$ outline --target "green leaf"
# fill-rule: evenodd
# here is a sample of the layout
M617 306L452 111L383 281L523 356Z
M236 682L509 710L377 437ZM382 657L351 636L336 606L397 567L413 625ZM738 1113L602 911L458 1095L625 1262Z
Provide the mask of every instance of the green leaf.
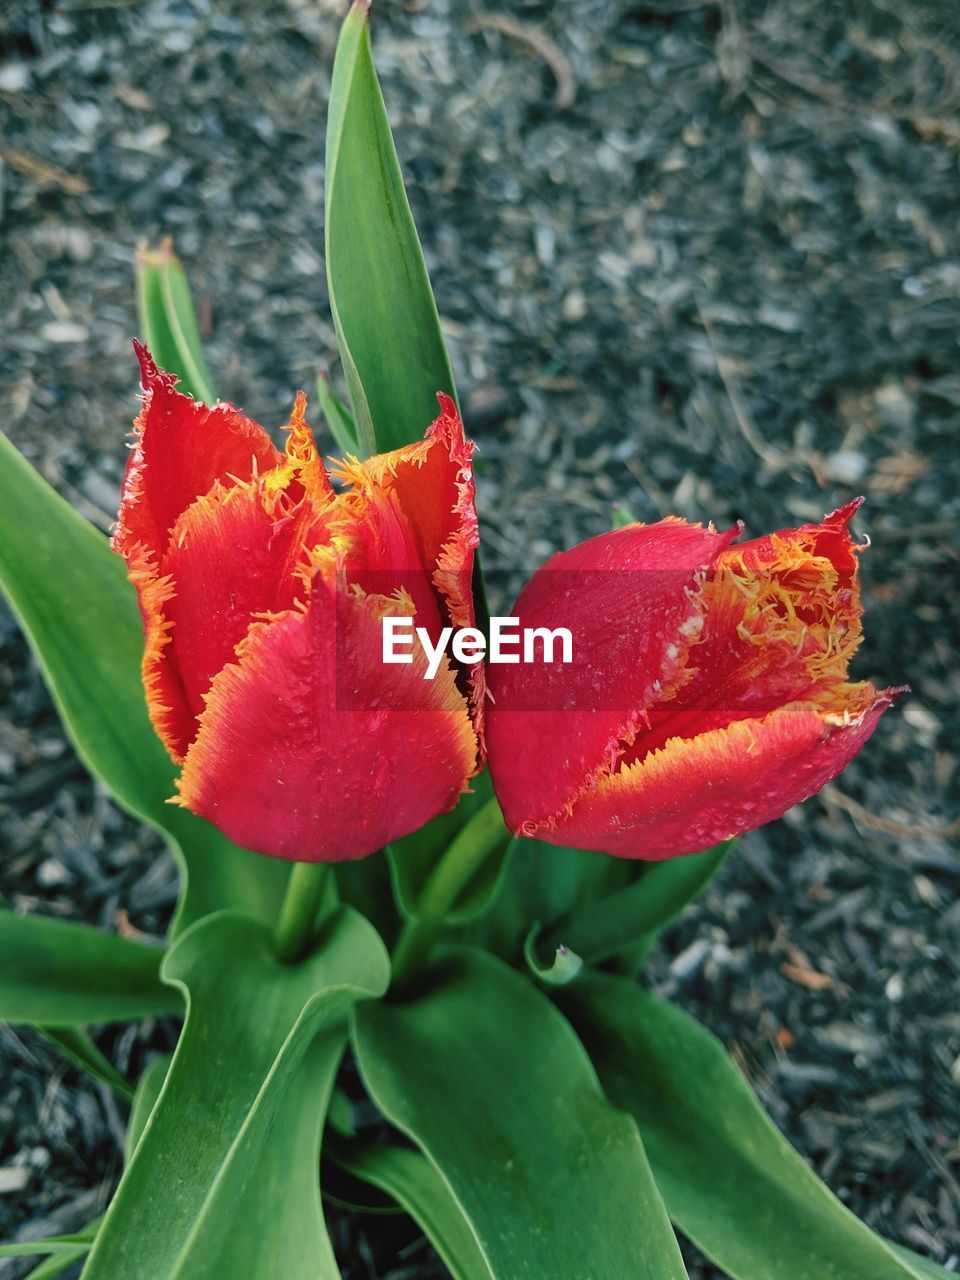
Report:
M159 367L177 375L180 380L179 390L209 405L217 403L213 382L204 357L201 338L187 278L168 236L157 251L141 244L136 259L138 314L144 339Z
M221 913L191 927L168 953L162 976L188 998L187 1020L165 1082L107 1214L84 1272L84 1280L110 1280L134 1274L138 1280L189 1280L201 1276L243 1276L245 1280L314 1280L339 1277L324 1228L317 1175L321 1124L344 1042L343 1021L348 1008L358 999L383 994L389 978L389 962L379 939L367 922L348 909L339 909L324 923L316 952L298 966L282 965L275 957L270 934L261 924L233 913Z
M567 945L590 964L598 964L639 943L643 945L680 914L686 905L698 896L723 866L734 842L730 840L699 853L648 864L640 877L627 887L587 905L579 907L552 928L549 937L549 946Z
M178 995L159 981L159 968L164 952L158 947L136 942L88 926L37 915L24 916L0 909L0 1020L53 1027L66 1027L125 1020L180 1011L183 1005Z
M269 922L276 917L287 874L287 865L238 848L213 827L167 801L174 793L174 768L149 721L140 676L143 637L135 596L120 558L111 552L107 540L49 487L4 436L0 435L0 583L36 654L67 731L84 765L105 784L120 805L167 835L183 876L184 888L174 932L217 908L232 907Z
M528 969L538 981L548 986L564 986L577 979L583 969L583 958L562 944L555 948L553 960L549 965L541 963L537 953L536 946L539 927L534 926L527 938L524 947L524 956Z
M533 839L517 839L513 844L498 893L490 911L477 923L470 926L467 935L469 941L490 950L520 966L524 965L524 946L532 928L538 924L547 932L555 922L568 916L577 908L585 909L590 904L629 885L643 873L643 867L630 861L592 852L554 846Z
M170 1067L171 1057L167 1054L154 1059L150 1062L137 1083L127 1129L125 1145L125 1163L129 1164L158 1099Z
M436 392L455 394L453 376L441 333L438 314L405 190L371 52L368 0L361 0L351 8L340 34L332 79L326 143L326 266L331 307L352 404L359 448L364 454L390 450L419 439L437 414Z
M475 1235L490 1270L497 1280L573 1276L612 1280L673 1280L686 1274L633 1122L606 1103L582 1046L558 1011L524 978L488 956L467 953L449 958L436 985L409 1003L360 1005L354 1015L354 1046L360 1072L371 1097L388 1119L417 1143L443 1178Z
M492 1274L461 1210L440 1174L423 1156L411 1149L397 1146L356 1142L336 1142L332 1153L334 1161L350 1173L386 1193L416 1221L456 1280L493 1280Z
M88 1250L89 1246L78 1247L73 1253L67 1252L54 1255L48 1258L29 1273L29 1280L52 1280L52 1278L60 1275L69 1267L80 1260Z
M46 1254L69 1254L80 1256L89 1249L91 1243L95 1236L98 1224L93 1223L81 1231L74 1233L49 1237L35 1241L12 1242L0 1245L0 1258L32 1256Z
M719 1042L686 1014L622 978L591 973L556 997L587 1046L609 1099L636 1118L658 1186L673 1221L716 1265L736 1280L917 1280L925 1274L851 1214L781 1136Z
M911 1269L909 1274L918 1276L923 1280L957 1280L957 1272L948 1270L943 1266L902 1246L888 1242L895 1254L903 1259Z
M502 833L495 850L483 863L476 874L466 885L446 917L449 924L462 924L482 916L497 895L512 840L498 809L490 803L494 797L489 771L485 771L472 781L472 790L462 796L455 809L432 820L418 830L387 847L390 868L397 908L408 919L417 917L419 903L434 867L466 824L483 811L485 832Z
M356 428L348 409L335 393L326 374L322 372L317 379L318 400L325 420L336 445L342 454L357 454L357 445Z
M92 1076L128 1099L133 1099L134 1091L130 1084L115 1068L82 1028L70 1027L38 1026L38 1030L46 1039L56 1046L65 1057Z

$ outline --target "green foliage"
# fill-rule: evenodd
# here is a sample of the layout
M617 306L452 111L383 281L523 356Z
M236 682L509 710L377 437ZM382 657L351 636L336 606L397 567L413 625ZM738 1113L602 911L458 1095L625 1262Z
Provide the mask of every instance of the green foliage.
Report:
M577 912L588 912L592 903L618 893L638 879L644 872L643 865L593 852L550 845L534 839L518 838L513 844L498 892L490 910L467 930L470 942L490 950L516 964L523 965L525 942L536 925L544 933L550 933L551 926ZM567 943L564 937L552 944Z
M349 411L334 391L326 374L320 373L317 382L318 399L323 416L338 449L342 455L356 454L358 447L355 423Z
M386 1193L416 1221L456 1280L493 1280L492 1274L464 1215L443 1178L424 1156L409 1148L390 1145L356 1142L336 1144L334 1157L337 1163L353 1175Z
M180 928L218 908L234 907L264 920L273 920L286 876L285 866L237 848L213 827L167 801L174 793L174 768L149 721L140 675L143 640L135 595L120 558L112 553L106 539L55 493L4 436L0 435L0 584L31 643L73 744L86 767L105 784L120 805L167 835L185 882L176 926Z
M777 1130L719 1042L686 1014L622 978L594 974L562 991L558 998L589 1051L608 1097L636 1119L661 1193L673 1222L734 1280L912 1280L929 1275L855 1218L817 1177Z
M628 887L573 910L552 928L549 941L556 946L567 945L589 963L598 964L637 946L645 949L663 928L679 915L685 906L697 897L723 866L733 844L732 839L699 853L648 864Z
M158 947L129 940L88 926L37 915L25 916L0 908L0 1020L59 1028L133 1019L149 1015L176 1012L183 1008L179 996L159 981L159 967L164 952Z
M213 382L204 357L198 325L187 278L168 237L157 251L141 245L137 257L137 290L138 314L142 336L159 367L178 375L180 390L207 404L217 403Z
M341 909L326 922L318 950L298 967L277 961L270 936L259 923L232 913L220 913L191 927L170 951L163 967L163 979L182 991L188 1002L187 1019L169 1071L101 1229L84 1273L86 1280L112 1280L134 1274L141 1280L183 1280L202 1275L243 1275L245 1280L338 1277L323 1222L317 1177L321 1125L344 1041L344 1016L354 1001L384 993L390 972L385 951L370 925L348 909Z
M455 809L430 821L419 830L389 846L387 851L398 910L406 918L415 918L420 914L423 897L438 861L470 823L474 840L482 841L488 850L476 873L463 884L456 898L444 913L447 924L464 924L482 916L496 897L512 841L495 800L489 772L485 771L472 781L470 791L463 795Z
M403 182L371 52L368 3L355 3L344 23L336 54L330 98L326 146L325 250L329 297L353 410L358 446L363 455L390 450L421 438L438 411L436 392L455 394L452 372L440 329L439 318Z
M467 953L445 961L442 977L409 1003L360 1005L354 1017L354 1049L365 1085L382 1112L420 1147L445 1180L477 1239L492 1276L518 1280L522 1277L601 1276L606 1280L642 1276L647 1280L677 1280L686 1274L633 1121L610 1107L599 1090L591 1064L568 1024L528 981L488 956Z
M142 1074L135 1091L127 1129L125 1147L125 1163L129 1163L158 1099L168 1072L171 1060L170 1056L165 1055L153 1059Z

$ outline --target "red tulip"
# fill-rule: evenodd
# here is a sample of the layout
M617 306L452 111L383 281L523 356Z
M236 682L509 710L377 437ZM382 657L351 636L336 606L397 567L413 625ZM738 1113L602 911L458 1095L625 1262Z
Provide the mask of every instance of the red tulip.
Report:
M277 450L265 430L226 403L209 408L174 390L175 382L138 346L144 393L114 541L137 590L145 633L143 674L151 720L174 759L182 763L178 802L214 823L239 845L295 861L331 861L364 856L453 806L477 767L481 676L443 665L434 680L425 680L423 654L404 667L381 662L381 617L407 612L433 636L445 623L468 624L474 619L469 582L477 533L470 444L450 398L439 396L441 412L422 441L361 463L352 458L332 473L344 486L334 489L304 418L305 398L298 395L284 452Z
M854 501L823 520L734 546L739 527L721 534L677 519L610 532L553 557L528 583L513 610L523 628L567 626L573 636L572 662L491 666L488 677L493 701L487 728L489 762L498 798L510 829L541 840L633 858L658 859L696 851L777 818L837 775L870 737L882 713L900 691L847 680L848 663L862 635L856 552L847 524L860 504Z

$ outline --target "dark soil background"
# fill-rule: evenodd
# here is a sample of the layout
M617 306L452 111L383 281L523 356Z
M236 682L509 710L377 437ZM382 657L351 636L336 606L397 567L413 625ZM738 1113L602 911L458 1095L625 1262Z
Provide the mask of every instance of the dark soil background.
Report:
M651 966L651 979L725 1039L779 1124L842 1199L877 1229L954 1267L960 1266L960 855L957 850L958 416L960 409L960 15L953 0L566 1L382 1L374 17L376 58L478 454L487 564L497 586L564 545L607 528L615 501L647 520L670 512L724 523L743 515L751 534L822 515L856 492L869 498L856 526L874 542L865 562L867 635L858 674L914 688L836 785L741 845L708 898L670 932ZM219 392L270 425L285 421L292 393L336 360L322 264L323 127L340 4L209 0L6 0L0 20L0 422L36 465L87 517L109 527L136 400L132 258L138 239L172 232L195 285ZM117 811L77 765L23 641L5 613L0 620L2 892L16 907L161 933L174 896L173 871L158 842ZM101 1209L120 1170L124 1109L22 1029L0 1029L0 1238L77 1228ZM342 1261L349 1280L443 1275L406 1221L333 1212ZM99 1037L123 1069L169 1041L170 1028L145 1026ZM694 1259L691 1276L717 1274Z

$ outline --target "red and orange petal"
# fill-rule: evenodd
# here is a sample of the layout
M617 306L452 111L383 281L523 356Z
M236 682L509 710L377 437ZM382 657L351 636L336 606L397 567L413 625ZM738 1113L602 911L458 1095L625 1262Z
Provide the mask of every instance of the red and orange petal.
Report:
M649 706L684 682L687 653L697 637L699 624L698 583L739 531L737 527L721 533L672 518L649 526L633 525L599 536L553 557L527 584L512 611L523 627L567 627L573 635L573 663L492 665L487 675L494 702L487 716L488 759L500 801L507 816L538 823L561 811L592 777L607 772L647 721Z
M846 525L859 504L852 503L817 524L779 532L725 549L701 586L698 601L701 617L697 636L688 651L683 683L665 688L650 707L646 724L625 748L623 762L630 762L662 746L669 737L690 737L744 719L760 717L779 706L801 699L826 712L837 699L837 690L846 685L848 664L860 641L862 611L856 577L858 548Z
M173 745L174 754L180 759L195 736L205 696L216 673L233 659L255 616L290 609L307 591L297 572L303 558L304 524L315 524L314 516L303 504L289 512L283 504L265 504L261 487L254 482L200 498L178 520L160 568L172 587L163 607L163 624L169 628L168 640L158 657L158 665L171 665L177 673L183 693L183 713L176 719L181 732Z
M159 371L145 347L136 343L144 394L142 409L134 425L134 445L125 474L117 529L113 541L114 549L128 559L139 544L159 555L165 549L170 531L177 518L198 497L208 493L216 482L228 485L274 468L282 458L263 428L226 403L210 408L175 390L175 376Z
M225 486L216 480L210 492L195 500L174 522L165 551L158 557L141 553L128 569L140 596L145 635L143 675L149 713L156 730L175 760L180 761L197 733L197 721L213 676L228 662L257 614L285 610L310 592L302 574L309 556L302 550L325 538L324 511L334 498L304 419L302 395L294 408L287 451L275 468L248 481Z
M381 616L399 609L396 601L361 597L321 573L315 581L310 606L254 625L240 648L237 662L224 668L213 680L198 736L188 751L179 785L180 803L214 823L238 844L270 855L297 861L334 861L363 857L454 806L474 768L478 744L451 669L444 667L433 681L423 679L423 656L410 665L385 666L381 660ZM351 705L359 690L364 704L359 710Z
M467 585L479 539L472 460L475 445L465 437L463 425L451 397L439 393L440 414L428 428L423 440L360 462L349 458L336 473L352 483L359 500L373 498L377 491L394 493L416 541L420 564L439 575L455 575L456 584L448 583L447 605L452 624L459 627L473 624L472 600L462 584L465 574Z
M463 425L451 396L439 393L440 414L428 428L424 439L389 453L378 455L362 462L349 458L334 472L353 486L352 493L345 495L356 522L362 526L369 512L375 520L378 508L395 505L412 536L416 553L413 563L426 574L443 607L447 623L459 628L475 625L472 579L475 550L479 542L472 461L475 445L465 437ZM471 706L478 729L482 721L484 694L483 664L475 664L467 677Z
M631 765L595 780L574 802L568 811L547 825L525 830L548 842L586 848L622 857L654 860L695 852L780 817L788 808L816 793L845 767L869 738L883 712L900 690L877 691L870 686L859 686L854 702L855 714L822 713L807 703L790 703L757 720L745 720L687 739L670 739L663 747Z
M154 554L144 546L130 546L126 553L128 577L136 592L144 631L144 649L141 662L141 671L148 711L155 730L170 754L178 761L181 757L181 744L190 726L185 711L186 700L182 684L175 667L165 660L165 651L170 639L171 624L166 615L166 609L174 592L173 583L159 572Z

